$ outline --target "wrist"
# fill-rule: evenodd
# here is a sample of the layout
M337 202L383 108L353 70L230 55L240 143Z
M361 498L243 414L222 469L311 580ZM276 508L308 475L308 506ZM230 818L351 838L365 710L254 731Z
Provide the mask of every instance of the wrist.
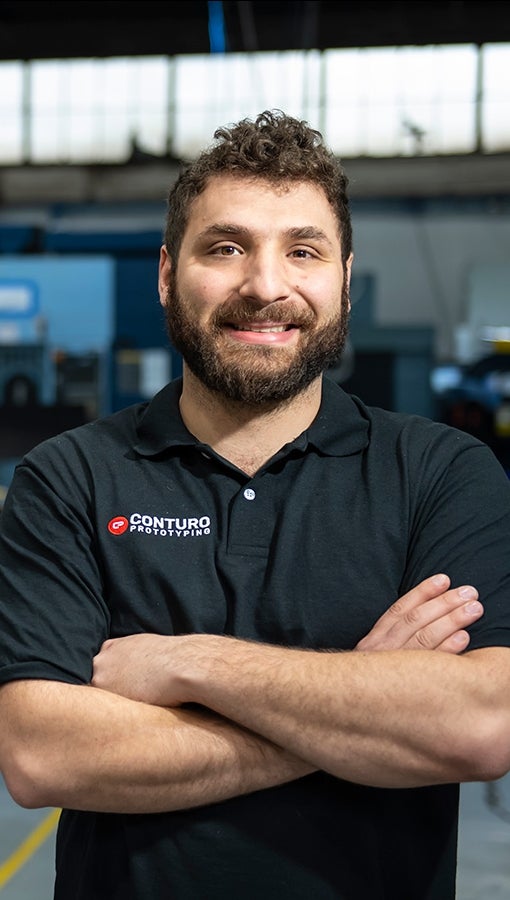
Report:
M185 653L186 663L179 672L179 680L185 702L195 703L208 706L208 699L214 692L214 687L220 684L223 677L232 678L232 668L229 664L230 655L228 646L235 643L235 639L228 637L205 634L193 634L179 639L185 642Z

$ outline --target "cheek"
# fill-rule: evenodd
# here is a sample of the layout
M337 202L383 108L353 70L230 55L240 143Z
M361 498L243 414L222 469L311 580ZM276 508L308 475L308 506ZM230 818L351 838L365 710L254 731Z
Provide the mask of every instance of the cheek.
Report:
M313 289L304 295L307 296L309 305L313 308L318 315L327 316L331 315L335 310L340 308L341 300L341 291L337 282L333 282L327 279L323 279L314 284Z
M205 271L198 266L192 268L191 266L183 275L182 279L178 279L178 288L181 295L187 298L193 304L199 306L207 306L224 296L225 290L224 281L212 271Z
M182 301L188 309L192 309L198 313L202 308L207 308L211 294L210 287L205 277L200 277L196 274L178 279L177 286L177 292Z

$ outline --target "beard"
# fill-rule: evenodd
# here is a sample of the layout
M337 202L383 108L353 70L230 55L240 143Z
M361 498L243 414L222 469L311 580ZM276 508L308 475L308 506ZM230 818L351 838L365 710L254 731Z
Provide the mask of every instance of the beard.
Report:
M310 308L303 310L289 301L275 302L263 308L254 303L241 299L224 303L214 312L207 330L197 324L184 299L178 292L175 282L175 274L171 273L165 312L167 332L173 345L180 353L189 369L206 388L221 395L228 400L254 407L275 406L293 398L302 392L340 357L347 337L349 316L348 285L343 285L339 312L319 328L315 324L316 316ZM225 340L224 324L240 326L248 322L252 325L292 323L300 329L298 346L291 348L229 342L228 348L222 345Z

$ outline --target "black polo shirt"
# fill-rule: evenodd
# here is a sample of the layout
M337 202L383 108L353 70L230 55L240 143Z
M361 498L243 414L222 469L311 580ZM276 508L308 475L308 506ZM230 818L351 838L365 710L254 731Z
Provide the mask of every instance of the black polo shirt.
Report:
M251 478L196 440L184 427L178 409L181 382L172 382L152 400L44 442L18 468L4 509L0 550L0 679L45 678L87 684L93 656L106 638L144 631L172 634L192 632L223 633L290 646L351 650L395 598L430 574L445 570L455 583L476 584L487 612L472 629L472 647L510 644L510 483L487 448L466 435L430 421L368 408L326 379L320 412L309 429L285 447ZM174 897L183 900L255 898L445 900L454 896L457 789L453 786L394 791L362 787L319 773L284 786L194 810L151 816L65 812L59 832L57 897L88 900Z

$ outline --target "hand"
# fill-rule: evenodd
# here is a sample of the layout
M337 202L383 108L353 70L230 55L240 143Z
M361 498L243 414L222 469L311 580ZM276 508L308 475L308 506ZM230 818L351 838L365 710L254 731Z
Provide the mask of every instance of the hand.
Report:
M211 659L222 657L223 643L233 639L212 635L194 634L179 636L170 636L141 633L120 638L106 640L93 660L92 686L118 694L130 699L155 705L175 708L194 699L187 693L188 675L206 667Z
M107 640L94 658L92 685L135 700L161 706L176 707L194 699L188 692L190 679L198 671L203 675L211 664L217 665L226 664L223 656L227 642L236 641L232 638L212 635L195 634L180 636L167 636L152 634L137 634L125 637ZM469 633L464 629L482 616L484 607L477 601L478 593L471 585L448 590L450 582L446 575L436 575L422 582L398 600L385 612L355 649L359 651L414 649L437 650L457 654L466 649L469 643Z
M470 639L466 627L474 623L483 613L483 606L478 600L478 593L473 586L465 586L448 590L451 581L443 574L433 576L422 582L398 600L384 613L371 630L358 644L355 649L363 651L408 649L439 650L455 654L460 653L466 649Z

